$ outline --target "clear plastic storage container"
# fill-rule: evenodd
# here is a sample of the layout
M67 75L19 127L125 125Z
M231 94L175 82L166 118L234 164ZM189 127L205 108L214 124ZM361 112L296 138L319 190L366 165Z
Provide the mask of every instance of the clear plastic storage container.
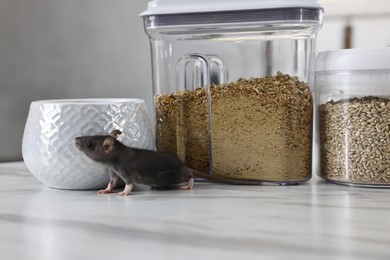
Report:
M310 82L315 55L315 42L316 34L321 27L323 10L318 1L314 0L293 1L289 0L246 0L242 1L224 0L194 0L190 1L170 0L149 1L148 9L142 15L146 31L150 39L152 60L155 116L156 123L157 150L175 153L191 168L218 176L228 178L252 180L285 184L306 181L311 178L312 116L313 103Z
M380 48L376 49L351 49L323 52L318 55L316 73L316 88L319 120L320 176L329 181L338 183L368 186L390 186L390 61L390 48Z

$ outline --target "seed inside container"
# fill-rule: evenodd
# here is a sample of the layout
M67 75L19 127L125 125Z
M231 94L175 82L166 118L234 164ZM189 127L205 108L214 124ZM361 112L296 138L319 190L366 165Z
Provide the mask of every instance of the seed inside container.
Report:
M335 181L359 184L390 184L390 139L389 135L390 125L390 99L386 98L371 96L360 98L346 99L335 102L331 101L321 105L319 109L320 115L321 155L321 175L326 179Z
M289 75L279 73L275 76L247 79L242 79L225 85L215 85L210 88L211 108L211 131L209 135L208 126L207 88L199 88L193 91L186 91L165 95L156 96L155 101L157 125L157 149L175 153L192 168L208 173L210 166L210 158L212 154L212 171L214 175L230 178L282 182L305 181L311 178L312 96L308 85Z

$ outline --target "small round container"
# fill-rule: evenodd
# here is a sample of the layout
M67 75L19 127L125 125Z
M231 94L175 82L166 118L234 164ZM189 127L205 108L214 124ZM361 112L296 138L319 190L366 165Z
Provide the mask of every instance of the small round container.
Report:
M155 144L153 131L144 100L140 99L65 99L61 100L45 100L35 101L31 103L29 112L24 131L22 146L22 153L25 164L31 173L40 181L49 187L63 189L98 189L106 186L109 180L108 173L106 167L89 159L76 148L74 138L78 136L95 135L106 135L116 128L123 133L117 138L126 145L139 148L154 149Z
M191 168L221 177L287 184L303 182L311 179L312 129L312 114L313 108L311 87L315 57L315 38L322 24L323 9L318 0L246 0L242 1L230 0L155 0L149 2L148 9L142 13L146 32L150 38L153 74L153 84L156 130L156 145L158 150L175 153Z
M317 64L315 76L317 109L319 132L318 142L320 150L320 169L319 176L329 181L342 184L382 187L390 187L390 75L390 48L376 48L374 49L351 49L332 51L320 53L317 58Z

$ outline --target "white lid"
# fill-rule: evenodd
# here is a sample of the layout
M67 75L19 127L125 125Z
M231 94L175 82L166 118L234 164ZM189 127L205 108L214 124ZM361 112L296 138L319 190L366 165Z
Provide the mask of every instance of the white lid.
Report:
M166 14L193 13L208 12L227 11L250 10L262 9L281 8L296 7L323 8L319 0L153 0L149 1L147 10L139 14L142 16Z
M335 71L358 70L377 70L390 69L390 47L385 47L383 48L372 48L350 49L346 49L330 51L322 52L318 54L316 64L316 72L325 71Z

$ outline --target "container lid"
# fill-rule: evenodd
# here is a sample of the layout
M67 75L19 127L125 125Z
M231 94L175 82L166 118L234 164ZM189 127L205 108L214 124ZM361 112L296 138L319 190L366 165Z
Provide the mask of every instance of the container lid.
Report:
M322 52L318 54L316 64L316 72L337 71L366 70L383 70L390 69L390 47L385 47L383 48L366 48L346 49L330 51Z
M142 16L159 15L168 14L196 13L229 11L252 10L286 8L313 8L322 9L322 5L320 4L320 0L239 0L241 1L233 0L152 0L148 2L148 8L139 15Z

